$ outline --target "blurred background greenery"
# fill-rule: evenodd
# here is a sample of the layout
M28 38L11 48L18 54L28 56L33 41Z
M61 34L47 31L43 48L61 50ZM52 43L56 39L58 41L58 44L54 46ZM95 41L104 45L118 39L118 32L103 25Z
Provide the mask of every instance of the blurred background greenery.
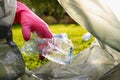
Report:
M75 23L74 20L71 19L64 10L58 2L57 0L19 0L25 4L34 12L46 22L49 24L50 24L53 23L51 24L56 23Z

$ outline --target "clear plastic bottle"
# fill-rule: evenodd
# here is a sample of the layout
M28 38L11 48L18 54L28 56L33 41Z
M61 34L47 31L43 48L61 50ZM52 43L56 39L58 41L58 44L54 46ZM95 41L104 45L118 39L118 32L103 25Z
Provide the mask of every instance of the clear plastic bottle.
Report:
M40 54L46 58L52 61L56 62L60 64L69 64L71 62L72 58L72 53L73 45L70 39L69 40L66 33L62 33L60 34L56 34L55 33L54 38L51 39L47 38L40 38L34 34L32 38L30 38L32 39L24 43L21 49L22 52L28 55L35 54L35 53Z

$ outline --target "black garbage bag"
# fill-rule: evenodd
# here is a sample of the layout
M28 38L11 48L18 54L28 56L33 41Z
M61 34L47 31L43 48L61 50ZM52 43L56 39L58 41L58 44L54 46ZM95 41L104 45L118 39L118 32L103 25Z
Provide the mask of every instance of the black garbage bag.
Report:
M0 28L0 80L15 80L19 77L22 76L25 71L25 65L21 54L19 50L15 44L12 40L12 38L11 27L9 26L5 26L1 25Z

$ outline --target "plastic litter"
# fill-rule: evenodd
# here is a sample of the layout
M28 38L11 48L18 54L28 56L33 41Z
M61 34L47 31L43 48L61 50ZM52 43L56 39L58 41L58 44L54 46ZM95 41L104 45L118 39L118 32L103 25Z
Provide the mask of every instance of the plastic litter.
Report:
M41 55L48 59L52 61L56 62L60 64L69 64L71 62L72 58L72 53L73 45L70 39L69 40L66 33L62 33L60 34L56 34L55 33L54 38L51 39L47 38L40 38L35 34L33 34L31 40L30 40L26 42L24 42L23 46L22 44L21 52L30 56L32 56L32 54L43 54Z

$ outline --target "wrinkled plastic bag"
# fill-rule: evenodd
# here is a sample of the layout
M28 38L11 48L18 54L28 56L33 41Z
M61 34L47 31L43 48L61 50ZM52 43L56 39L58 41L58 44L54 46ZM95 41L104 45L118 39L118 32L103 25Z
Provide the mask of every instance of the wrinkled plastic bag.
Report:
M71 63L67 65L62 65L51 61L45 64L40 67L33 70L31 76L27 76L26 73L20 80L52 80L119 80L120 78L119 76L120 72L120 59L119 55L120 56L119 52L116 51L106 45L103 46L107 49L105 51L103 47L100 47L101 43L99 45L99 42L97 40L93 42L90 47L73 56ZM33 78L35 79L32 79Z
M71 64L67 65L61 65L53 62L49 62L46 64L35 70L34 71L37 76L42 76L43 80L98 80L104 76L105 74L109 74L110 73L109 71L113 69L113 70L118 69L119 71L119 68L113 68L118 65L120 61L120 56L119 52L116 51L112 49L106 45L105 44L106 50L102 49L104 48L101 48L98 41L94 41L91 45L90 48L88 48L80 52L80 53L73 56ZM113 76L112 77L113 80L119 80L120 78L118 75L117 78L118 79L115 79L115 75ZM117 75L120 73L116 73Z
M26 42L22 45L21 52L26 54L30 56L30 55L35 54L43 54L41 55L48 59L55 62L62 64L69 64L71 62L72 58L72 50L73 46L71 41L72 40L68 39L67 34L63 33L61 34L56 34L55 33L54 38L51 39L47 38L40 38L35 34L31 35L34 37L30 38L32 39Z
M1 30L0 34L1 32L0 37L0 80L15 80L19 77L20 77L24 74L25 70L25 65L21 54L18 48L14 42L12 40L11 26L0 26L0 32Z
M19 77L21 77L24 73L25 69L25 65L21 54L16 45L12 45L12 46L8 44L3 43L2 45L0 42L0 80L15 80ZM13 42L12 44L14 44Z

